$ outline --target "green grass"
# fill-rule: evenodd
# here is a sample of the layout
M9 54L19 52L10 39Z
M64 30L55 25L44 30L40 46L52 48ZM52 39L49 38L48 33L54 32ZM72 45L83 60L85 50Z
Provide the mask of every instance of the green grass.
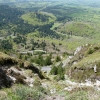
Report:
M68 34L70 32L72 32L73 35L82 36L88 37L90 38L94 38L98 39L99 32L100 30L99 25L100 27L100 15L99 8L94 8L84 7L79 8L84 11L80 12L79 14L78 12L70 13L69 16L70 16L74 19L73 20L72 22L67 22L66 20L65 24L59 27L58 26L58 31ZM80 7L76 7L77 9Z
M52 22L54 22L54 24L51 29L55 31L62 36L61 37L59 40L50 38L49 37L41 38L39 37L39 33L37 29L36 32L28 34L31 36L26 39L30 40L30 37L33 38L35 39L35 40L39 38L39 40L46 40L47 44L48 42L50 43L54 42L57 46L60 43L62 43L62 46L67 50L69 50L74 51L76 47L81 45L89 43L93 44L96 43L100 43L99 36L100 36L99 31L100 33L100 27L99 29L100 23L100 16L99 8L90 8L86 6L85 7L81 6L70 5L66 4L61 4L61 6L56 6L60 3L57 3L53 4L53 2L36 2L36 5L35 2L29 2L27 5L25 2L26 10L31 4L31 9L34 9L36 6L39 7L38 10L38 14L40 14L42 16L46 16L47 20L45 21L40 20L42 19L37 18L36 13L32 12L29 12L21 16L21 17L24 21L30 23L28 24L37 25L39 26L48 24ZM44 12L44 10L49 4L50 9L54 10L55 12L51 12L50 13L49 8L47 12ZM59 17L62 17L65 16L64 21L57 21L58 16ZM67 16L72 17L72 21L71 19L68 23L68 21L66 17ZM70 32L72 32L72 36L69 37L67 34ZM21 5L23 9L24 5L23 7L22 5L23 4L22 2L19 6L20 7L21 7ZM3 31L1 32L6 34L6 31ZM18 46L14 46L15 50L17 47ZM58 27L58 28L56 31L55 28ZM63 35L63 39L62 37ZM16 5L18 6L17 4ZM55 14L56 13L58 14ZM31 34L33 35L30 35Z
M88 37L74 36L75 35L71 36L70 37L68 40L68 35L60 33L57 33L63 35L64 37L64 39L62 39L62 38L58 40L59 39L53 39L49 37L41 38L36 37L35 35L39 33L37 32L33 32L35 33L30 33L27 35L28 41L30 39L34 39L35 41L40 40L41 41L45 40L47 44L51 44L52 42L56 44L54 45L59 45L60 42L62 44L59 48L63 47L66 51L67 50L73 51L79 46L87 44L100 44L98 39L89 39Z
M77 90L71 93L66 94L65 100L100 100L100 92L92 89L86 88L89 90L83 90L85 89L81 90Z
M7 89L2 89L4 90L0 91L0 94L3 94L1 95L0 96L0 100L28 100L29 98L33 100L34 99L35 100L39 100L44 97L44 95L45 89L41 87L32 87L34 88L23 85L17 85L13 86L14 87Z
M94 27L91 27L93 26L88 23L80 22L71 22L73 23L69 23L67 24L66 22L65 26L58 30L64 31L62 32L69 34L67 33L72 32L73 35L81 36L85 36L92 37L93 36L95 31Z
M80 82L83 81L85 81L87 79L91 79L93 82L95 78L96 79L100 74L99 70L100 68L100 51L99 53L100 49L100 46L96 45L91 45L93 46L89 45L91 46L87 46L85 47L84 45L83 49L70 60L70 65L69 63L71 74L71 78L76 80ZM95 64L97 67L97 73L94 72L94 68ZM78 62L77 63L73 65L72 63L74 62Z
M55 22L51 29L54 30L54 28L55 28L61 25L63 23Z
M37 31L35 32L29 33L30 36L31 37L28 36L28 41L30 41L30 37L32 38L34 38L36 41L39 37L39 40L46 40L47 44L48 42L50 43L54 42L57 45L59 45L59 43L62 43L62 46L67 50L74 51L76 47L81 45L90 43L91 44L99 44L100 42L99 38L100 36L99 31L100 33L100 27L99 29L100 23L100 11L99 13L100 8L95 8L84 6L80 6L70 5L62 3L59 6L59 3L49 2L28 2L27 4L26 2L24 6L23 3L17 4L15 4L25 10L29 10L27 8L30 6L30 10L35 9L36 5L38 10L37 9L38 14L40 14L42 16L46 16L47 20L45 21L40 20L42 19L37 18L36 13L32 12L29 12L21 16L22 19L26 22L30 24L39 26L48 24L52 22L54 22L54 24L51 29L52 30L53 30L62 36L61 37L59 40L50 38L49 37L41 38L40 39L38 29L34 31ZM47 13L46 11L45 13L43 9L48 8L48 7L49 4L50 9L56 11L54 12L50 12L49 9L47 9ZM64 20L60 21L57 21L58 16L59 17L62 17L65 16ZM6 28L5 30L1 30L1 33L6 34L7 34ZM72 17L72 20L68 21L67 18L67 16ZM70 36L66 35L70 32L72 32L72 36ZM14 49L18 48L17 47L14 43ZM58 27L58 29L57 30L54 28ZM24 9L25 7L26 9ZM14 27L16 27L15 25ZM62 37L63 35L63 39ZM58 14L55 14L56 13ZM30 35L31 34L33 35Z
M40 20L42 19L37 17L36 12L35 14L34 12L30 12L32 13L29 13L22 15L21 19L22 17L22 19L30 24L35 25L40 25L38 26L43 25L44 25L55 21L56 19L56 17L52 14L47 13L43 12L41 12L37 13L38 14L40 14L42 18L43 16L46 20L44 21ZM44 17L44 16L45 16L46 17Z
M100 61L100 52L96 52L96 53L91 54L84 58L79 62L72 67L83 68L81 67L85 68L89 68L90 66L90 68L93 67L94 63L95 65L95 61L96 63ZM100 67L99 65L98 67Z

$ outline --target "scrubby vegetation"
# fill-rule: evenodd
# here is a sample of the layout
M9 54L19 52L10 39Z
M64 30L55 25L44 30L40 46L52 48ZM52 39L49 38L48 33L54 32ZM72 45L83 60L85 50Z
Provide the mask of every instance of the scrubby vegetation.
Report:
M1 0L0 1L6 4L0 4L0 52L0 68L1 72L0 75L0 79L1 77L0 84L4 84L0 88L12 87L8 89L1 89L0 94L0 100L44 100L45 97L48 100L48 95L52 100L56 98L51 96L60 97L59 92L62 95L60 99L71 100L99 100L100 96L99 97L100 92L95 90L97 87L99 91L100 86L93 86L93 88L89 87L81 87L74 85L79 83L80 81L83 85L87 79L94 83L100 80L100 34L99 35L100 30L99 26L100 26L100 4L92 4L92 0L87 2L83 1L75 2L71 2L71 0L63 1L59 0L58 2L51 0L47 1L43 0L42 1L38 0L23 0L8 0L5 1ZM17 78L17 81L15 82L7 83L7 79L10 79ZM75 55L75 49L80 46L77 50L78 51ZM34 86L31 88L25 85ZM32 82L28 82L28 80L32 80ZM20 85L16 84L15 83L20 83ZM7 69L12 67L12 69ZM92 94L94 96L89 96ZM93 92L89 91L93 90ZM57 96L56 95L57 92Z
M99 58L100 54L99 51L100 49L98 45L89 45L87 46L83 46L80 52L79 52L70 60L69 65L70 66L71 66L70 70L71 72L72 78L79 81L85 81L87 79L92 79L90 80L95 81L95 79L99 79L99 73L100 75L99 70L99 66L100 68L99 64L100 56ZM96 67L97 72L94 71L94 67L96 64L97 68ZM73 63L76 62L76 64Z
M66 78L64 77L65 71L61 64L60 65L56 67L57 66L53 66L50 72L51 75L58 75L54 78L58 81L61 80L64 80Z
M28 100L29 99L34 100L38 100L43 99L44 96L46 91L45 90L45 89L39 86L40 87L36 87L32 88L27 86L21 85L16 85L14 86L10 89L5 89L1 91L0 92L0 100L6 100L4 99L9 100Z

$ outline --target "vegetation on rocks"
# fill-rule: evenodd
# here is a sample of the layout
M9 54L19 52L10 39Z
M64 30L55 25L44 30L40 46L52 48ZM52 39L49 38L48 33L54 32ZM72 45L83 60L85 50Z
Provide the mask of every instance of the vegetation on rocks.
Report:
M99 74L99 69L100 65L99 67L100 60L100 56L99 58L100 54L99 52L100 50L98 45L89 45L87 46L83 46L81 50L75 55L73 57L70 61L68 66L70 66L70 70L69 72L72 78L81 82L81 81L85 81L87 79L91 79L93 82L96 78L97 79L99 80L100 72ZM94 66L96 66L96 71L95 73ZM75 65L74 63L75 61Z
M1 91L0 90L0 94L3 94L1 95L0 95L0 99L2 100L6 100L4 99L9 100L28 100L29 99L34 100L38 100L43 99L44 96L46 91L45 90L45 89L39 86L40 87L35 87L31 88L33 87L24 86L19 84L20 85L16 85L14 86L10 89L5 89Z
M64 76L65 72L63 67L59 65L60 66L55 67L57 66L53 66L50 72L51 75L57 75L53 78L56 79L57 81L61 80L64 80L66 78Z

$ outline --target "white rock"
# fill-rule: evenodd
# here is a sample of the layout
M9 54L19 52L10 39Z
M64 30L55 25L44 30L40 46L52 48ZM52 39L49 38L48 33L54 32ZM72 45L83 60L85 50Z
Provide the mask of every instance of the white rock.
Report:
M73 66L74 65L78 62L73 62Z
M72 88L71 87L67 87L65 88L64 89L64 90L71 91L72 91Z
M88 44L85 45L88 46Z
M75 56L82 48L81 46L79 47L77 47L75 52L74 53Z
M67 57L70 59L71 59L74 57L72 56Z
M46 88L47 90L48 87L46 83L42 83L42 87Z
M16 82L16 78L9 75L9 77L13 80L14 84Z
M33 84L29 84L30 87L33 87Z
M55 87L54 89L51 89L50 92L52 94L54 94L56 91Z
M97 66L95 64L94 69L95 74L97 71Z

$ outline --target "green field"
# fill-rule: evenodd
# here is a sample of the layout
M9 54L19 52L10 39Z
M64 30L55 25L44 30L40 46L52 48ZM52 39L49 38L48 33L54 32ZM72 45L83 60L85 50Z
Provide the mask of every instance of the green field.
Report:
M52 42L54 42L60 50L60 47L66 49L65 51L68 50L74 51L76 47L82 45L90 43L91 44L99 44L100 28L99 29L100 23L100 8L98 7L91 7L87 5L72 4L56 2L36 2L32 1L34 2L28 2L22 3L24 2L18 3L13 3L13 7L14 5L19 10L20 8L20 14L18 10L17 12L18 12L17 16L14 16L14 18L9 24L9 21L7 20L9 17L13 18L10 16L6 16L7 18L3 19L1 16L2 20L1 18L2 23L7 21L7 24L2 26L2 29L0 29L1 35L6 35L7 37L8 31L10 35L14 33L18 34L18 33L26 36L27 37L27 41L25 42L29 43L31 36L31 39L37 40L37 39L41 41L44 40L45 40L51 45ZM12 13L8 15L14 15L14 12L12 12ZM12 43L15 44L14 48L18 46L16 45L18 44ZM10 9L14 9L13 8L9 8L9 10L10 12ZM59 46L59 43L63 44ZM13 38L12 41L13 43Z
M41 25L39 26L43 25L53 22L57 19L56 18L54 15L48 13L42 12L36 13L33 12L29 13L22 15L22 19L30 24L37 25Z

